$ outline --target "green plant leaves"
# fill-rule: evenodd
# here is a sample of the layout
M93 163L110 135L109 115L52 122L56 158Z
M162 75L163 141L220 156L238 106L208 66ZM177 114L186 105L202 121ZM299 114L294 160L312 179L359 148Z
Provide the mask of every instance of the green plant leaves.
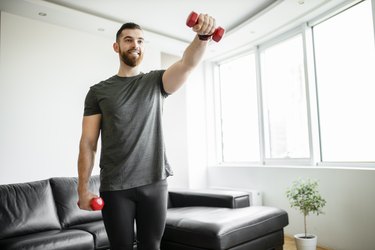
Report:
M318 182L314 180L309 179L307 180L303 180L299 179L299 180L293 182L292 186L287 190L286 195L289 200L291 207L296 208L305 216L309 215L310 213L314 213L318 215L323 213L322 208L326 205L326 201L320 194L318 190Z
M326 199L322 198L318 190L318 182L314 180L303 180L299 179L299 180L293 182L292 186L286 190L286 194L292 208L297 208L304 216L304 227L305 237L307 237L307 227L306 218L310 213L314 213L318 215L323 213L322 209L326 204Z

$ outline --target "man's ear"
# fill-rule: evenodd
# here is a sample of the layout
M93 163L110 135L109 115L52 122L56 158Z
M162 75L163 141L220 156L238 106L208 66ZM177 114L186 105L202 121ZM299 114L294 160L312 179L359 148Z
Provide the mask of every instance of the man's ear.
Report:
M116 53L119 53L119 45L116 41L114 44L113 42L113 48Z

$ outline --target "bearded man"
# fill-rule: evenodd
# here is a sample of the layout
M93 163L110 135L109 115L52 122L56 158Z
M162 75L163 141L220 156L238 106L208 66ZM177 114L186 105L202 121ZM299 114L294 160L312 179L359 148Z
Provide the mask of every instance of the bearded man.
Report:
M191 29L198 34L186 49L181 59L165 70L156 70L145 74L140 71L139 66L143 59L144 47L143 31L139 25L132 23L126 23L118 30L113 48L119 56L120 66L117 74L91 87L86 95L78 162L78 183L79 205L81 209L90 210L90 200L97 196L88 190L88 184L93 168L98 138L101 133L100 182L100 195L103 199L105 204L102 214L111 249L132 250L135 241L139 250L159 250L162 236L164 231L167 208L167 177L173 174L166 157L162 127L162 108L164 99L182 86L192 71L201 60L207 47L209 35L215 32L215 20L208 15L200 14L196 25ZM134 221L137 229L136 240L134 238Z

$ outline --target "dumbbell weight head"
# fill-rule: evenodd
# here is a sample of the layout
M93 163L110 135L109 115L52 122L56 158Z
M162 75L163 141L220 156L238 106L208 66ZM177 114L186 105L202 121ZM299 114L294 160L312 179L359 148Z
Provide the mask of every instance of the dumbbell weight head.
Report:
M90 205L93 210L102 210L102 209L104 206L104 202L102 198L101 197L97 197L92 199L91 198Z
M215 31L212 36L212 40L216 41L214 42L219 42L223 36L225 32L225 30L221 27L219 26Z
M104 202L102 198L101 197L97 197L90 200L90 206L92 210L102 210L102 209L104 206ZM79 200L77 203L78 207L79 205Z
M188 27L192 27L197 23L199 15L196 12L192 11L188 17L186 23L186 24Z

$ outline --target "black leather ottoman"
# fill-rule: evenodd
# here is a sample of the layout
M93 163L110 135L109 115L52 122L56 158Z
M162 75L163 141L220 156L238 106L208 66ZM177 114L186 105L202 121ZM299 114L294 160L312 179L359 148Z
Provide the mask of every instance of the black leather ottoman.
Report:
M284 241L283 233L283 229L288 223L288 215L284 210L272 207L260 207L254 206L234 209L228 208L202 207L181 207L171 208L168 210L167 223L163 239L162 250L194 250L203 249L222 250L226 249L235 250L257 250L282 249Z

